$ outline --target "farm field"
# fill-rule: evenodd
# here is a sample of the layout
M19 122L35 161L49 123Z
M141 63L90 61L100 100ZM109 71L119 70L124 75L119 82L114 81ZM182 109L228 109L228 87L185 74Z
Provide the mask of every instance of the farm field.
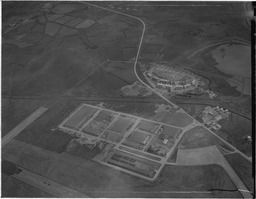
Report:
M232 112L230 119L221 121L222 128L216 133L250 158L252 154L251 143L245 141L246 136L251 136L251 111L249 52L250 34L248 2L148 2L144 1L110 2L71 2L21 2L3 1L2 7L2 137L40 106L46 106L48 110L7 144L2 149L2 159L69 188L92 197L117 198L241 198L241 194L224 169L214 162L214 157L203 151L204 157L196 156L196 165L180 166L180 154L191 150L191 156L203 147L217 147L220 157L224 156L248 189L252 190L254 186L250 171L251 163L235 152L220 139L195 121L206 104L218 106L228 109ZM201 77L200 83L205 92L213 91L217 96L211 98L206 93L189 97L168 95L151 90L143 72L152 64L164 65L190 71ZM49 194L2 173L2 197L54 197ZM81 103L108 109L108 111L95 111L87 107L68 118ZM146 118L156 122L147 122ZM181 106L176 108L173 103Z
M234 186L221 167L213 165L194 167L185 167L167 166L163 171L158 180L153 184L148 182L123 173L119 171L91 161L77 157L67 153L63 153L49 165L49 159L42 159L36 164L47 165L48 171L41 174L42 175L71 188L94 197L146 197L150 196L173 197L177 196L177 193L172 193L171 191L197 190L201 191L205 190L218 188L218 186L228 189L233 189ZM226 192L209 192L211 193L192 194L196 197L198 196L207 197L211 194L210 197L227 197ZM41 156L38 149L33 152L36 160ZM27 159L26 168L30 165L34 164L32 159ZM232 192L232 196L239 197L238 192ZM42 153L49 153L45 150L41 149ZM79 176L79 178L74 178L71 176ZM17 157L17 152L12 154ZM181 186L176 186L178 182ZM107 191L111 188L112 192ZM31 147L27 149L31 151ZM152 191L154 192L152 196Z
M133 64L131 63L121 63L123 62L117 63L108 62L98 69L78 86L74 89L73 94L77 96L112 96L119 97L122 95L121 88L128 85L132 84L136 79L135 75L133 73Z
M85 123L97 110L98 109L86 106L82 106L70 117L68 119L63 125L64 126L79 130L80 126L81 128L84 122Z
M199 127L194 127L194 128L186 132L185 133L180 142L178 146L178 148L185 149L191 149L204 147L208 146L217 145L221 152L224 153L232 151L232 149L224 143L218 138L213 135L204 128L197 126Z
M129 146L133 148L141 150L145 147L148 142L148 140L153 136L145 133L144 133L136 131L134 131L129 135L128 136L122 144L128 146Z
M47 102L47 100L36 100L30 99L32 100L26 99L2 99L2 125L1 134L2 138L5 135L22 121L39 107Z
M191 118L186 114L182 112L169 113L164 111L157 113L154 117L155 120L161 122L166 123L170 125L173 125L179 127L183 127L187 126L193 122L193 119Z
M229 163L233 168L237 174L241 179L244 183L248 189L249 190L253 192L253 191L255 187L253 187L254 181L253 183L252 170L253 169L251 163L247 161L240 155L236 153L233 154L228 154L224 156Z
M51 108L46 112L37 120L21 132L15 139L33 145L52 151L60 153L65 150L68 143L72 138L71 136L60 131L56 128L70 113L74 108L78 106L78 102L69 102L66 100L58 100L54 107Z
M144 131L152 133L155 133L156 129L160 126L156 123L151 122L149 121L143 120L138 124L137 128Z
M13 197L11 198L23 197L28 198L26 197L35 198L40 197L44 198L48 198L55 197L45 192L32 186L18 180L14 178L3 173L2 174L1 176L2 180L6 183L2 183L2 191L1 193L2 197Z
M252 147L251 143L247 142L245 139L246 136L251 136L252 134L252 121L235 114L231 114L231 115L228 120L219 121L222 126L222 127L219 132L215 133L217 134L224 139L233 145L238 149L250 157L252 154Z

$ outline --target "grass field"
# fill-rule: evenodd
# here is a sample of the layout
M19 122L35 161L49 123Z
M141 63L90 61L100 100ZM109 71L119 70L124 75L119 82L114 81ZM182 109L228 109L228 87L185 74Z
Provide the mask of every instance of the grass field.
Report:
M234 154L229 154L224 156L227 160L229 163L233 168L237 174L241 179L250 191L253 192L255 188L254 185L254 181L252 175L252 167L253 165L242 157L242 156L236 153Z
M133 83L136 79L136 78L133 71L133 64L129 63L108 62L100 68L98 69L86 79L77 87L75 89L73 92L76 96L119 96L119 98L122 94L121 88L128 85Z
M213 135L204 128L198 126L186 132L185 133L180 142L178 146L178 148L187 149L191 149L204 147L208 146L215 145L222 147L226 150L228 151L232 151L233 150L229 147L218 138Z
M117 102L119 101L114 102L110 102L106 103L106 108L108 108L117 111L135 115L143 117L149 119L153 119L155 114L156 107L155 106L155 102L150 102L150 100L146 99L145 99L144 103L143 101L139 103L135 102L129 102L129 100L126 101L128 102ZM159 101L160 103L163 102L161 99Z
M52 151L60 153L65 150L68 143L72 138L69 134L64 133L55 128L60 124L81 102L69 102L65 100L58 100L55 106L51 108L37 120L19 134L16 139L27 143L33 145ZM52 129L56 129L53 132Z
M5 135L16 126L21 122L34 111L41 106L47 102L47 100L43 100L17 99L2 99L2 124L1 135L3 136Z
M1 178L2 183L1 196L4 197L9 197L16 198L20 197L29 198L50 198L55 196L49 194L34 187L16 179L12 177L2 173Z
M70 142L73 142L71 147L66 152L75 156L89 160L92 160L96 155L100 154L102 150L96 145L93 149L92 149L86 146L84 146L80 144L73 140Z
M55 160L59 155L59 154L51 152L51 151L44 150L38 147L15 140L13 140L10 142L3 148L2 153L2 158L9 161L14 163L19 166L23 167L33 172L43 175L47 172L50 166Z
M210 189L220 188L229 189L235 189L235 187L222 168L216 165L212 165L195 167L185 167L167 166L155 183L151 183L144 180L133 177L116 170L97 163L87 161L83 159L76 158L67 154L63 154L52 167L51 171L47 175L58 182L62 182L62 184L95 197L181 197L183 194L171 193L171 191L178 191L191 190L206 191ZM209 194L194 194L189 196L200 197L240 197L239 192L220 192L216 191ZM79 178L75 178L72 176L79 176Z
M252 121L235 114L231 114L231 115L228 120L223 120L219 122L222 126L221 130L217 133L218 135L233 145L247 155L250 156L252 155L252 145L244 139L247 136L251 136L252 134Z
M183 127L187 126L193 122L193 120L186 114L181 112L177 112L170 114L167 112L164 111L157 113L154 118L156 119L154 120L161 122L166 123L170 125L173 125L179 127Z
M234 189L234 186L221 167L213 165L194 167L187 167L167 166L159 177L156 182L152 183L130 176L119 171L102 165L88 160L79 158L70 154L64 153L55 157L53 152L53 156L49 156L50 152L43 149L16 142L13 142L6 146L9 150L5 150L5 158L37 173L41 173L42 175L71 188L88 194L94 197L176 197L180 197L183 195L172 193L170 191L178 191L191 190L206 191L210 189L216 189L220 188L225 189ZM216 191L210 194L193 194L194 197L239 197L238 192L220 192ZM14 158L16 159L10 158L11 153ZM18 154L17 150L23 152Z

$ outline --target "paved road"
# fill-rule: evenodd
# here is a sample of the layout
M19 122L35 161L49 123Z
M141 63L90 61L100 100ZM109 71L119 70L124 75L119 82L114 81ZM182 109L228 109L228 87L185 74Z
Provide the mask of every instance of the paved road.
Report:
M23 130L33 122L45 112L48 109L44 107L40 107L30 115L22 122L13 129L2 138L2 147L3 147L9 142Z
M33 186L50 194L56 197L61 198L92 198L89 196L69 188L53 181L49 179L39 175L31 172L28 170L22 168L22 172L21 172L18 174L13 175L13 177L24 182Z
M162 98L174 107L177 108L178 106L160 94L161 93L155 92L155 90L142 81L139 77L136 70L138 60L141 49L142 44L145 33L146 25L143 20L135 16L124 13L110 9L96 5L91 4L86 2L80 2L82 3L99 8L105 10L119 14L125 16L133 18L138 20L142 23L143 27L143 28L139 45L136 57L135 56L134 68L134 72L138 80L145 86L156 94L160 97Z
M242 39L235 37L233 37L226 41L218 42L211 44L208 45L201 48L197 50L187 57L188 58L190 59L194 56L199 52L204 50L210 47L211 47L224 44L237 41L246 45L250 45L250 43L242 40Z

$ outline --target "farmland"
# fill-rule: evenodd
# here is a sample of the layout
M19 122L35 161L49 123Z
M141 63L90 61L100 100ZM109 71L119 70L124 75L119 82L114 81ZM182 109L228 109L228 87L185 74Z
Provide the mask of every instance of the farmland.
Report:
M249 156L251 156L252 152L252 150L251 143L246 142L245 137L247 136L251 136L252 134L252 128L251 130L252 123L251 121L247 119L235 114L231 114L231 115L228 121L227 120L221 121L222 128L217 134L235 146L244 153Z
M54 2L4 2L2 4L3 25L2 44L2 135L6 134L40 106L48 107L47 111L2 148L2 160L10 162L25 170L62 185L70 189L92 197L187 198L240 198L241 194L231 175L226 174L225 168L213 163L214 156L196 156L196 166L182 166L179 157L180 152L196 152L208 147L216 146L222 159L224 156L249 190L252 190L253 184L249 171L251 166L242 153L251 156L251 143L240 141L251 134L251 122L249 117L251 110L251 98L248 83L250 79L247 64L245 72L240 70L244 59L248 60L248 51L250 36L245 16L244 4L240 2ZM189 71L199 77L203 89L217 94L212 98L206 93L189 97L166 95L151 88L143 73L152 63ZM223 128L216 135L194 119L198 116L206 104L220 104L225 108L231 107L232 117L221 124ZM2 174L2 196L15 197L53 197L53 196L18 180L13 176ZM225 140L236 147L240 152L228 146ZM208 157L212 159L205 166L203 161ZM240 47L244 49L243 53L239 54ZM234 67L236 74L231 73ZM228 64L228 68L222 68Z
M201 127L196 127L186 132L181 141L179 145L179 148L186 149L190 149L203 147L208 146L215 145L219 146L221 151L223 151L223 153L228 152L233 150L229 147L219 139L206 130L205 128Z
M252 166L249 162L244 160L240 155L235 153L236 154L231 154L225 155L225 157L229 163L231 165L238 175L243 181L249 190L253 192L254 187L253 186L254 182L253 184L252 170Z
M46 100L33 100L15 99L3 99L2 102L2 136L4 136L6 134L13 128L31 113L37 109L40 106L47 102Z

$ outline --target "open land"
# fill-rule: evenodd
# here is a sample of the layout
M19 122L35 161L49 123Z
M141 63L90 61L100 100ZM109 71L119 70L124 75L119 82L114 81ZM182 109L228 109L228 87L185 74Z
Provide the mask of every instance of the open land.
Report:
M40 158L42 153L49 153L49 151L21 143L18 146L17 143L9 143L6 147L18 150L23 146L22 153L32 151L35 155L35 161L32 158L25 160L23 166L28 168L25 164L30 165L31 171L38 173L38 167L33 166L35 163L46 169L40 174L66 186L95 197L105 196L126 197L138 197L157 196L160 194L161 197L175 197L179 195L179 190L185 191L184 196L187 193L203 197L228 197L227 192L206 191L210 189L218 189L219 186L228 189L234 189L234 186L222 168L214 165L206 166L181 167L173 166L166 166L163 171L163 173L159 176L159 180L154 183L153 184L138 178L127 175L115 169L84 159L78 158L67 153L63 153L62 155L56 154L59 158L54 158L52 163L49 165L49 157L45 159ZM19 157L18 153L12 150L9 152L4 151L4 156L11 153L15 157ZM231 192L232 196L239 197L238 192ZM21 166L20 160L14 160L15 163ZM189 191L191 190L196 191L197 189L199 193L191 193ZM71 176L81 176L78 178L74 178ZM179 186L176 186L177 180ZM115 191L109 192L110 189ZM23 148L27 145L26 149Z
M243 181L245 185L246 185L249 190L253 192L254 187L252 186L253 184L252 169L253 169L251 164L250 163L250 162L244 160L239 154L235 153L233 154L229 154L225 155L225 157L226 159L233 168L237 174Z
M249 172L251 164L247 156L251 155L250 143L241 143L242 137L251 135L251 97L248 93L248 77L239 77L229 74L220 67L222 59L212 52L223 48L224 43L230 46L245 45L247 49L250 38L245 17L241 17L244 10L242 3L210 2L205 3L193 2L194 6L189 2L89 2L52 2L3 2L2 69L2 111L2 136L6 134L42 105L49 109L2 148L2 158L9 161L30 172L36 182L26 180L30 174L23 178L28 184L19 181L12 176L2 175L2 196L29 197L52 197L50 189L45 189L46 193L30 186L30 182L42 190L40 180L52 181L76 192L94 197L162 197L237 198L242 196L238 185L234 183L234 177L241 179L248 189L252 192L253 183ZM167 95L152 88L143 74L149 65L154 62L190 72L201 78L201 89L213 91L217 96L211 99L207 93L187 96ZM220 156L225 157L235 173L226 173L226 167L214 164L201 165L198 157L199 165L179 165L179 150L198 150L216 145ZM195 120L204 105L221 106L233 112L231 120L222 121L223 128L215 134ZM87 104L84 111L77 113L83 103ZM235 53L225 48L228 57Z

